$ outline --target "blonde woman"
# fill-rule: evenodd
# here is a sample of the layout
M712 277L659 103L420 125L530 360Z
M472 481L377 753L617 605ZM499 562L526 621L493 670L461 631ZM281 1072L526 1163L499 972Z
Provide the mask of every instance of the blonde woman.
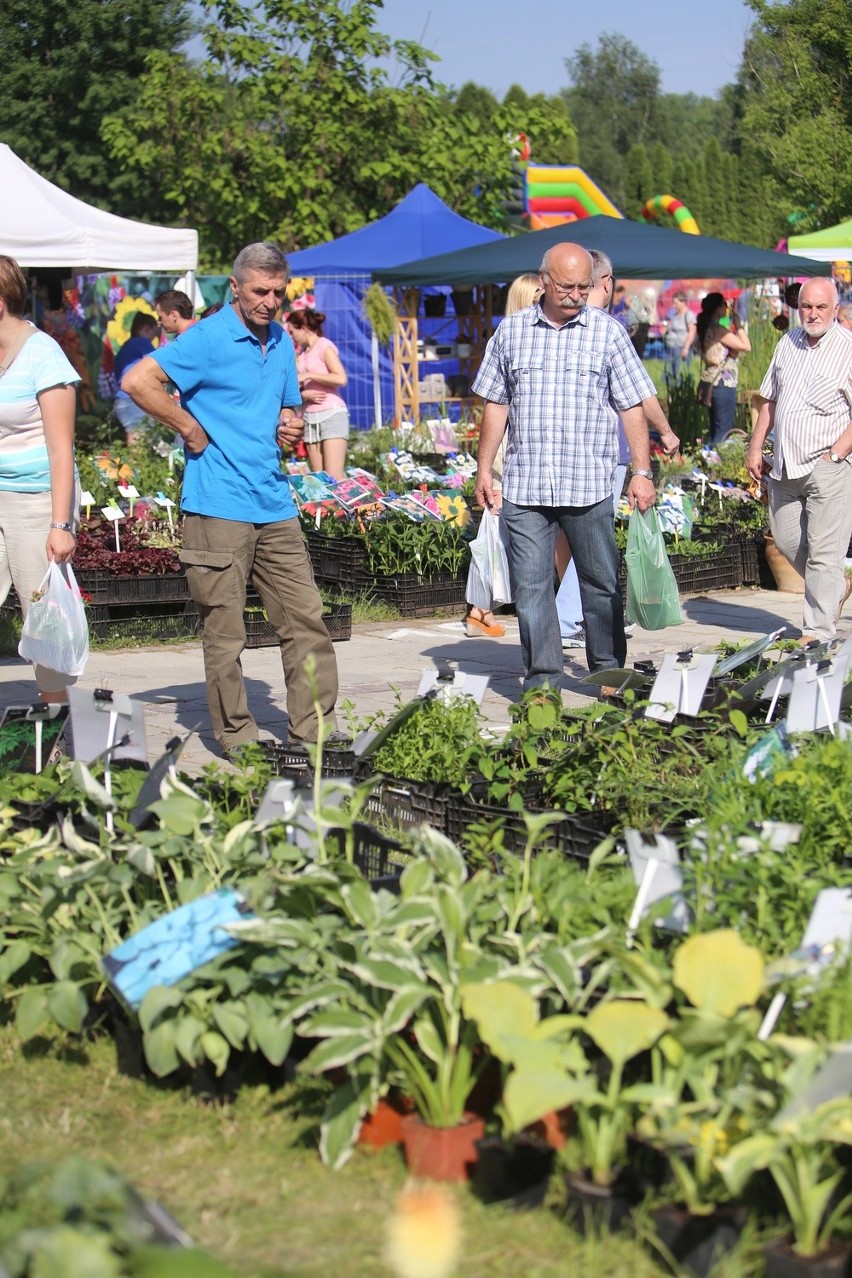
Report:
M501 637L506 634L505 626L498 622L493 612L493 601L489 589L481 579L476 565L472 560L466 589L467 613L465 623L467 636ZM505 317L530 306L537 300L540 290L538 275L533 273L525 273L513 280L508 290L505 308ZM502 475L505 441L501 442L491 470L495 480L499 482ZM506 535L501 521L500 529L501 537ZM490 516L485 511L482 518Z

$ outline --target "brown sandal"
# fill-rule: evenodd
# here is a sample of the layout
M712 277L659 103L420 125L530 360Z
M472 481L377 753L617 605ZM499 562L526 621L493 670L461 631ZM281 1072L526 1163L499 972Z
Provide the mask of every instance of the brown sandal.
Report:
M475 637L482 635L489 637L503 637L506 632L506 627L496 622L490 624L485 621L485 612L479 608L471 608L466 619L466 633L468 637Z

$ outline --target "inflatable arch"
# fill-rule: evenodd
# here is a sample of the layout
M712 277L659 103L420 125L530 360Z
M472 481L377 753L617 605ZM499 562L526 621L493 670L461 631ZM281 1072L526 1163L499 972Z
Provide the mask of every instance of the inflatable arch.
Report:
M687 207L677 198L667 194L654 197L648 200L643 207L641 214L642 219L649 222L658 220L661 213L666 213L673 217L676 225L683 232L694 235L700 235L700 231L697 223Z
M526 171L526 210L531 230L538 230L599 214L619 218L623 216L591 178L578 166L563 166L528 164Z

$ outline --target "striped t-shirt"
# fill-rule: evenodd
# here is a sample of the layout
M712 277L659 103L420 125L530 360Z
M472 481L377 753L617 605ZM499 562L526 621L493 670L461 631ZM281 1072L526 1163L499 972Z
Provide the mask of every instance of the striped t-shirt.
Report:
M8 371L0 380L0 491L25 492L42 492L50 490L50 468L38 396L40 392L56 387L74 384L82 380L55 340L40 331L35 331L17 355Z
M760 389L761 397L775 403L774 424L774 454L771 474L774 479L782 479L785 468L788 479L800 478L810 473L821 456L830 450L848 425L852 414L852 335L835 321L814 345L810 344L806 331L801 327L789 332L779 341Z

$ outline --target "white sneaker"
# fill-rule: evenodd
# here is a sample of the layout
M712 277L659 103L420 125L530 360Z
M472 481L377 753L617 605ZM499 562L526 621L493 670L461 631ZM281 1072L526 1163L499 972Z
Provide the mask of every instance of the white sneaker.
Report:
M585 641L582 630L570 635L561 637L561 645L563 650L569 650L585 648Z
M636 627L636 623L632 622L625 622L624 627L624 632L626 637L632 637L635 631Z

